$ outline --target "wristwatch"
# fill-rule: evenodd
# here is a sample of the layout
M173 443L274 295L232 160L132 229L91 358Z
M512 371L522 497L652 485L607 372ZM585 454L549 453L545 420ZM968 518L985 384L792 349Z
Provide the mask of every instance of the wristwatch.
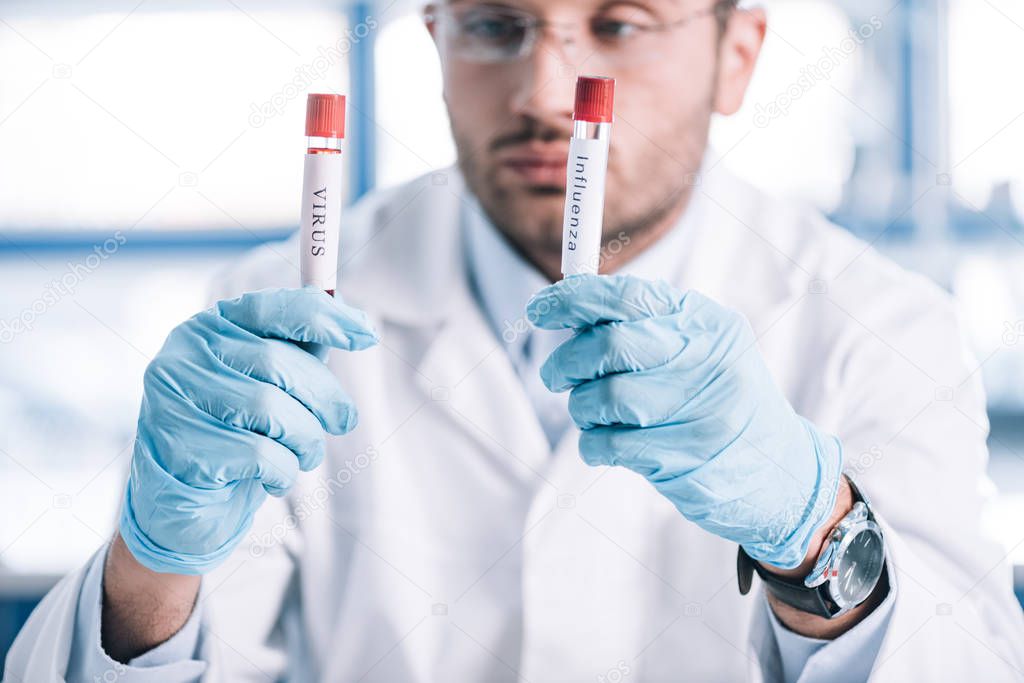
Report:
M873 592L885 568L885 556L882 532L876 522L869 503L851 479L847 477L855 502L853 508L832 530L810 574L802 580L783 577L766 570L740 547L737 560L737 574L740 593L746 595L751 588L752 576L755 571L764 583L766 590L783 603L805 612L828 618L835 618L848 612L866 600Z

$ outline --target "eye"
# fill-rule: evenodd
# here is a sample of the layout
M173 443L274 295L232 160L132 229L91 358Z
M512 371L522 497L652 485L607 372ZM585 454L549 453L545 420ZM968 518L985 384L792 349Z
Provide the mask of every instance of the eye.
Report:
M465 17L461 26L461 30L465 35L484 40L496 42L503 42L516 39L523 33L521 22L515 18L492 13L482 13Z
M607 41L624 40L634 36L634 35L642 30L639 25L627 21L605 18L594 20L591 25L591 29L595 37Z

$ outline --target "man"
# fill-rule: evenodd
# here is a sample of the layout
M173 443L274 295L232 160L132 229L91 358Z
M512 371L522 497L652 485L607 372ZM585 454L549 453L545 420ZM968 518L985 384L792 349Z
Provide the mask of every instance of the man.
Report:
M362 201L347 218L340 299L294 288L293 244L260 249L227 280L223 300L176 329L149 368L120 533L82 571L60 583L36 611L7 660L11 680L310 680L417 681L822 680L1015 680L1024 675L1023 630L1001 551L980 539L979 526L986 455L984 402L975 367L965 359L947 297L811 213L771 200L727 175L705 148L710 117L738 110L767 30L763 13L709 0L510 0L498 7L462 0L430 9L427 22L441 55L459 166ZM602 273L557 282L573 69L617 78L616 124L608 177ZM334 347L325 366L310 352L307 342Z

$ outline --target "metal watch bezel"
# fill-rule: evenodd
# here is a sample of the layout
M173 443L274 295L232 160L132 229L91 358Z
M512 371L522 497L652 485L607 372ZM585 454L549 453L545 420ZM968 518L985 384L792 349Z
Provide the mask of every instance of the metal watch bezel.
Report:
M839 609L831 618L845 614L863 602L869 596L870 592L857 602L848 602L843 598L838 586L839 568L853 540L862 532L874 533L880 541L879 545L884 555L884 537L880 528L873 519L869 507L863 502L857 501L848 515L844 517L831 533L828 542L820 554L815 566L803 582L809 588L816 588L827 583L827 589L830 599ZM884 570L884 557L879 564L879 571L872 584L872 592Z

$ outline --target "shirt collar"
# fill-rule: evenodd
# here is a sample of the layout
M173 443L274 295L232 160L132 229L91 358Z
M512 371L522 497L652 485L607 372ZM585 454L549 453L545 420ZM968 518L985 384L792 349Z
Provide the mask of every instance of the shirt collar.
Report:
M485 215L475 198L470 198L464 210L468 267L475 292L495 333L513 356L519 355L532 328L525 314L525 307L532 295L548 284L547 278L518 254Z

